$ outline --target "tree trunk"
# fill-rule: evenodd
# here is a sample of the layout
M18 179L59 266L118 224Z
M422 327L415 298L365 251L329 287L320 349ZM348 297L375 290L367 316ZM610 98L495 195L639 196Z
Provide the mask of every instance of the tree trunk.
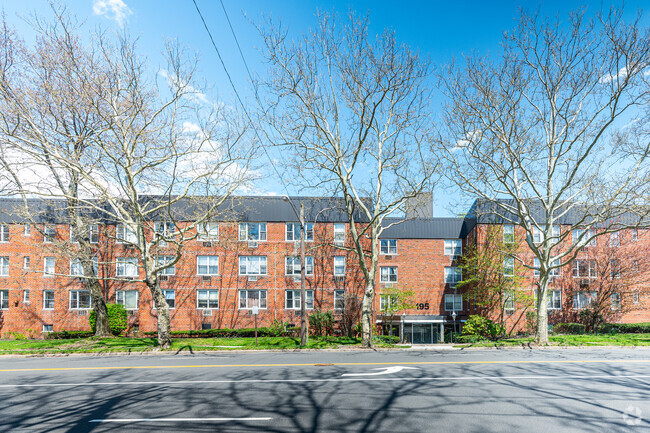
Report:
M147 284L154 300L154 305L156 306L157 314L157 321L158 343L159 349L166 349L171 347L171 325L169 313L169 307L162 291L157 283L157 279L153 279L152 283L148 278Z
M368 348L372 348L372 305L374 298L374 282L372 281L367 283L366 290L362 302L362 315L361 319L362 325L362 347Z
M548 274L540 275L538 296L537 303L537 317L536 330L535 343L541 345L547 345L549 341L548 338L548 321L547 300L548 296L547 293L549 282Z
M107 307L104 298L101 292L101 287L97 279L86 279L86 286L89 290L91 297L93 309L95 313L95 336L101 337L112 336L107 309Z

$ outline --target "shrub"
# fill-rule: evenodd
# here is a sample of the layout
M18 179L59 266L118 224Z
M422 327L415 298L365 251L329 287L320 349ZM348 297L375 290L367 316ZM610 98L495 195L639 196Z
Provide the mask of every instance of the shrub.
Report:
M113 335L119 335L127 329L127 319L128 315L124 306L120 304L107 304L106 307L107 307L110 330ZM92 310L89 315L89 322L93 335L96 330L96 314L94 310Z
M53 332L45 333L44 336L45 339L67 339L88 338L94 336L94 332L88 331L66 331L64 330L59 332Z
M373 339L378 342L392 344L397 344L401 341L400 340L399 336L381 335L375 335Z
M487 340L485 338L478 335L461 335L457 337L457 342L460 343L479 343Z
M560 334L575 334L573 335L585 334L586 330L586 326L581 323L558 323L553 328L555 333Z
M255 328L231 329L225 328L223 329L179 330L171 332L172 337L181 338L249 338L255 336ZM277 328L266 327L258 328L258 337L275 337L284 336L293 337L300 328L292 328L291 330L283 331L278 334ZM147 337L154 337L158 334L155 330L142 333Z
M312 334L317 336L328 335L332 334L333 330L333 325L334 319L332 311L322 312L316 309L308 318L309 322L309 326Z
M494 339L499 336L505 334L505 328L501 325L487 318L477 315L470 315L463 326L462 335L472 335L490 339Z
M598 332L603 333L650 333L650 322L645 322L641 323L620 324L612 323L607 323L601 324L598 328Z

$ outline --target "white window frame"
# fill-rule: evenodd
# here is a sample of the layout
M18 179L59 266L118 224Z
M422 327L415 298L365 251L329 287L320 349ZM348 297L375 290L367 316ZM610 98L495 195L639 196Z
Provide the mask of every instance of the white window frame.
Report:
M290 242L300 242L300 223L285 223L285 241ZM305 242L313 242L313 223L305 223L304 227L305 229Z
M26 304L30 304L30 290L28 289L24 289L23 292L23 303Z
M460 267L456 267L450 266L452 267L444 267L444 280L445 284L449 284L451 288L458 284L458 282L462 281L462 270Z
M445 239L444 242L444 255L451 257L458 257L462 255L462 241L459 239Z
M250 310L256 306L260 309L264 310L267 309L268 302L267 295L267 290L263 289L244 289L239 291L239 301L238 305L240 310ZM253 292L258 292L258 297L256 298L251 298L249 294ZM259 305L255 305L249 302L251 300L257 300L258 300Z
M610 232L609 245L611 247L620 247L621 243L620 234L620 232L612 232L611 234Z
M139 278L139 273L140 263L138 257L116 257L116 277L129 278ZM127 273L127 270L135 270L135 272ZM120 274L120 269L123 271Z
M297 277L301 276L301 271L300 256L285 256L285 276L292 276ZM314 276L314 265L313 256L305 256L306 260L305 267L305 272L306 276Z
M9 230L9 225L7 224L0 224L0 242L5 243L9 242L10 241Z
M92 308L92 302L90 292L89 290L69 290L69 310L88 310ZM81 294L87 295L88 305L86 306L81 306Z
M155 266L158 267L174 261L176 257L172 255L156 255L155 258ZM158 273L158 275L172 276L176 276L175 270L176 264L175 262L172 266L162 269Z
M503 227L503 242L506 244L513 244L515 241L515 228L514 224L504 224Z
M98 244L99 242L99 224L90 224L88 225L89 237L89 243L92 244Z
M198 289L197 292L197 309L203 310L204 309L219 309L219 289ZM205 301L205 306L201 306L201 301ZM212 296L212 295L216 295L216 301ZM201 299L203 294L205 299ZM217 304L213 304L214 301Z
M445 311L463 311L463 298L462 294L445 294L444 303Z
M513 314L516 309L516 291L513 289L506 289L503 294L503 309L506 314Z
M84 277L83 269L82 264L80 259L76 258L72 258L70 261L70 277ZM98 257L92 257L94 276L97 277L98 271ZM77 273L75 267L79 268Z
M398 283L398 266L380 266L380 283Z
M562 310L562 290L547 290L547 310Z
M154 232L155 234L164 238L170 238L176 232L176 228L173 222L169 221L154 221Z
M611 305L610 307L612 311L616 311L621 310L621 296L620 292L610 293L610 301Z
M397 239L380 239L380 254L385 255L397 255L398 250L397 249Z
M46 310L53 310L55 307L55 291L53 290L44 290L43 293L43 309ZM48 299L48 294L51 294L51 299ZM51 306L47 306L51 304Z
M196 255L197 275L202 276L212 276L219 275L219 255ZM201 269L202 267L206 269L203 273ZM207 262L204 264L200 263L203 260ZM216 272L212 272L213 270L216 265Z
M533 243L537 245L542 244L544 241L544 232L540 229L534 226L532 227Z
M572 244L586 247L597 246L597 240L598 239L594 238L589 241L587 241L592 235L593 237L595 233L593 229L572 229ZM578 240L581 235L583 236L579 243Z
M23 236L26 237L30 237L31 235L31 225L28 223L24 223L23 226Z
M336 289L338 290L334 290L333 297L333 307L334 311L339 312L344 311L346 306L345 291L346 290ZM341 307L339 306L342 302L343 306Z
M163 289L162 291L166 301L169 309L175 309L175 290L173 289ZM173 305L170 305L170 299L173 303ZM168 297L169 293L170 294L172 295Z
M53 243L53 242L56 238L56 225L54 224L46 224L45 223L43 232L44 236L43 242L46 243Z
M7 256L0 256L0 277L5 277L9 276L9 257Z
M346 270L345 256L333 256L333 275L336 276L345 276Z
M239 222L239 241L259 242L263 242L267 241L267 223L263 222ZM253 238L252 233L254 227L257 231L257 239Z
M573 263L572 274L573 278L597 278L598 275L597 270L597 264L595 260L591 259L575 259ZM580 264L584 262L588 263L587 271L587 275L580 275Z
M118 224L116 227L116 244L128 244L137 245L137 233L125 224Z
M197 240L202 241L217 241L219 238L219 223L215 221L205 221L207 222L200 223L197 227Z
M634 291L633 294L633 304L639 304L640 302L640 296L639 291Z
M131 311L139 309L139 290L116 290L116 303L124 306L125 309ZM135 293L135 306L133 307L127 305L127 294L131 295Z
M31 268L31 261L30 256L24 256L23 259L23 269L27 269L26 270Z
M300 310L301 292L299 289L286 289L285 292L285 309L290 310ZM314 310L314 303L313 290L305 290L305 310Z
M0 290L0 310L5 310L9 309L9 290L7 289L2 289L4 290Z
M388 294L381 294L380 297L380 308L379 306L380 311L385 311L391 307L396 301L397 303L397 296Z
M42 331L42 333L48 333L53 332L53 324L43 324Z
M56 260L54 256L47 256L43 258L44 262L44 266L43 269L44 277L53 277L56 272ZM50 262L51 260L51 270L48 264L49 260Z
M334 223L333 226L333 239L335 244L345 244L346 236L346 227L345 223Z
M514 257L510 256L505 256L503 262L503 276L507 278L513 278L515 275L515 261Z
M578 291L573 294L573 309L578 310L584 309L590 305L593 301L597 299L597 292L593 291ZM575 301L578 300L578 302Z
M267 264L267 256L239 256L239 276L266 276L268 271ZM250 266L249 266L253 261L257 261L258 272L253 272ZM244 272L242 272L242 263L244 263Z

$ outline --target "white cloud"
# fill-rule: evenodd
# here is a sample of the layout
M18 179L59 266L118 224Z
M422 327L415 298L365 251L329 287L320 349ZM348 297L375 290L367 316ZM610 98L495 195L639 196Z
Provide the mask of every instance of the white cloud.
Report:
M95 15L105 16L109 19L116 21L119 26L122 27L126 19L133 13L129 7L125 4L123 0L94 0L93 7L93 11Z
M191 85L181 81L176 77L171 76L167 70L161 69L158 73L159 75L167 80L170 86L170 88L174 89L184 87L184 97L197 103L205 105L210 105L210 101L205 93L202 92L192 86Z

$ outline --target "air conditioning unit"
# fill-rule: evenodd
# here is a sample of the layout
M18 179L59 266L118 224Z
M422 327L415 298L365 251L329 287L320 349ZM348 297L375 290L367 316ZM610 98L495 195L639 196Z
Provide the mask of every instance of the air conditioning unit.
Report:
M337 281L342 281L346 278L345 277L344 275L336 275L335 277L334 275L334 280Z
M344 246L345 242L341 240L335 240L334 243L335 246Z
M294 276L294 282L298 282L297 283L301 282L301 276Z
M248 276L248 281L257 281L258 279L258 277L256 276Z
M392 289L393 287L393 283L384 283L384 287L388 289Z
M248 247L251 248L258 248L258 242L256 241L248 241Z
M204 241L202 244L203 247L212 247L212 242L208 241Z
M79 316L88 316L88 310L79 310L78 313Z
M202 276L202 281L206 282L210 282L211 280L211 276Z
M385 258L385 260L392 260L393 258L393 256L391 255L386 255Z
M159 241L158 246L162 248L164 248L168 247L168 242L166 241Z
M202 309L202 315L205 316L212 316L212 310L208 309L204 309L203 311Z
M159 281L167 281L169 280L169 276L165 275L159 275Z

